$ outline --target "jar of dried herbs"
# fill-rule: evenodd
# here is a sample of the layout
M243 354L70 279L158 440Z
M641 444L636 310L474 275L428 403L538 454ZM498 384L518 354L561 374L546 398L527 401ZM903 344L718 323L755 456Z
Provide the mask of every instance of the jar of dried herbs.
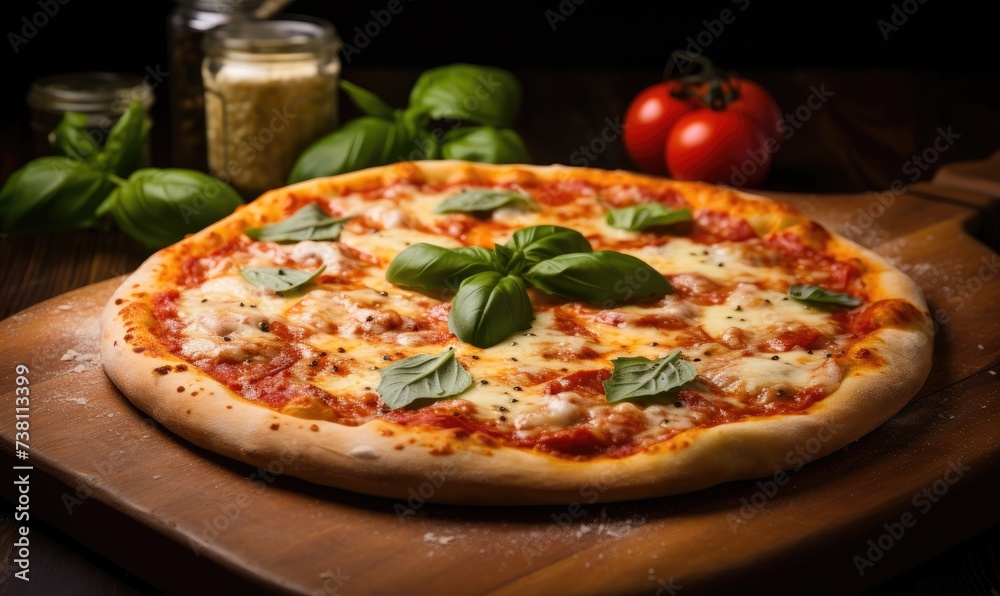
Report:
M212 173L231 184L248 199L284 184L297 157L311 143L334 129L337 123L336 88L341 66L338 54L340 42L331 23L318 19L286 17L282 20L234 22L207 32L204 43L205 57L202 70L204 83L209 166Z
M205 32L232 21L253 18L253 12L263 4L263 0L175 0L177 4L168 17L169 79L171 109L172 165L176 167L203 170L207 170L204 94L201 71L203 59L202 44Z

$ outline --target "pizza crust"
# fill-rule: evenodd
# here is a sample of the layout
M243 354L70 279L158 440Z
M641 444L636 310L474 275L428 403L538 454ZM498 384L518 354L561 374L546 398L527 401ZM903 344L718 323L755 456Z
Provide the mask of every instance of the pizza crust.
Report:
M221 383L167 351L147 329L153 323L148 298L158 287L157 276L174 255L210 250L249 226L267 223L269 215L297 196L337 194L342 188L371 188L414 176L427 182L528 181L534 178L680 185L697 190L694 201L708 203L709 185L671 182L627 173L552 166L494 166L442 161L399 164L306 182L270 192L219 223L152 256L115 292L101 316L102 362L109 377L136 406L179 435L201 447L276 473L285 473L317 483L378 496L407 499L416 491L423 499L442 503L500 505L620 501L690 492L727 481L756 478L803 464L833 452L869 433L902 408L919 389L930 370L933 328L918 286L874 253L836 236L837 248L857 257L878 274L877 296L901 297L918 308L924 319L907 329L884 328L872 333L852 349L874 351L884 362L884 366L851 372L834 392L800 413L776 416L687 431L644 452L621 458L600 457L584 461L567 460L541 452L454 439L450 432L426 432L377 420L353 427L322 420L308 420L286 415L248 402ZM774 210L771 217L762 209L761 225L780 229L798 222L789 207L761 199Z

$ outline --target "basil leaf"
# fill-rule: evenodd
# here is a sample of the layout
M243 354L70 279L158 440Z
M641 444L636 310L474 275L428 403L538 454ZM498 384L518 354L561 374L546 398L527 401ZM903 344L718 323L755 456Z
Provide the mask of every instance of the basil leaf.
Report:
M410 106L429 107L431 117L435 119L457 119L502 128L510 126L520 106L522 95L521 87L515 76L504 69L466 64L454 64L424 71L418 78L411 92L409 100Z
M130 236L149 248L160 248L181 240L185 235L196 232L230 214L243 203L241 197L233 188L219 180L201 172L191 170L145 168L135 172L108 197L108 201L101 208L102 212L109 211L120 228Z
M500 191L485 189L467 189L444 200L434 209L434 213L442 214L447 213L459 213L492 211L508 205L519 205L531 210L540 210L539 206L528 196L521 194L505 191Z
M335 175L365 168L389 164L400 160L407 152L411 151L417 138L416 122L411 115L408 119L402 111L396 111L392 120L370 116L366 116L349 121L336 131L320 139L311 145L299 156L289 176L288 182L293 183L314 178Z
M388 105L375 94L357 85L345 80L341 80L338 85L345 93L348 97L361 111L370 116L387 119L393 119L393 109Z
M408 357L393 363L380 371L380 383L376 389L384 405L391 409L397 409L408 405L419 399L439 399L459 395L472 385L472 377L468 372L455 358L455 350L449 349L437 356L425 354Z
M793 284L789 289L788 296L797 301L811 303L815 305L833 305L849 307L857 307L862 303L862 299L848 294L835 292L816 286L801 284Z
M678 209L668 208L659 203L645 203L619 209L609 208L605 216L606 221L611 227L628 230L637 231L656 226L663 226L685 221L690 221L692 217L690 209L686 207Z
M695 379L697 375L695 367L689 362L680 358L682 350L676 349L666 357L653 360L643 357L625 357L612 360L613 368L612 376L603 383L607 402L614 402L631 399L641 399L657 397Z
M83 227L95 224L95 211L114 188L103 171L85 161L64 157L50 156L33 160L14 172L5 182L0 193L0 232L19 234L35 234L75 227Z
M542 225L519 229L505 245L524 255L525 266L530 267L542 261L564 254L574 253L591 252L592 248L589 242L581 233L568 228L552 225Z
M535 287L545 292L573 300L579 300L600 304L605 308L642 298L662 296L673 292L671 285L660 273L638 258L612 251L598 251L587 253L574 253L557 256L536 264L524 274L525 279Z
M480 348L487 348L501 342L515 332L529 328L532 320L532 308L524 281L516 275L506 275L493 271L474 274L462 282L453 300L448 322L449 328L460 340Z
M441 147L442 156L446 159L454 159L498 164L527 163L531 162L531 156L519 135L511 129L499 129L488 126L479 127L459 127L448 132Z
M316 203L312 203L296 211L297 212L282 221L259 228L249 228L244 231L246 235L255 240L283 243L311 240L316 241L337 241L344 225L351 217L332 218Z
M474 274L494 269L491 252L481 247L464 247L456 249L448 249L425 243L419 243L405 249L394 258L387 269L386 280L394 284L428 289L455 288L464 279Z
M495 244L491 256L495 271L503 273L508 273L512 271L512 262L516 256L515 251L505 246Z
M325 263L313 272L287 268L241 268L241 273L245 279L255 285L266 287L278 292L284 292L296 289L310 282L322 273L326 267Z
M98 157L98 161L108 170L120 176L127 176L140 167L145 156L146 142L150 127L149 122L142 104L138 101L133 101L116 123L109 133L102 152Z
M91 161L98 155L100 148L94 141L87 127L88 118L86 114L75 112L66 112L52 133L54 140L54 148L62 154L78 160Z

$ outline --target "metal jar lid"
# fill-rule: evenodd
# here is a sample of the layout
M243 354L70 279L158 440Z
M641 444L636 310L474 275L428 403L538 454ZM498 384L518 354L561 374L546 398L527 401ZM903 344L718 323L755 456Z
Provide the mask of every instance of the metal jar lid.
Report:
M132 101L140 101L147 110L153 105L155 98L149 84L145 83L142 76L133 74L101 72L81 72L48 76L34 81L27 96L27 102L32 110L57 113L71 111L92 114L122 114Z
M340 40L332 24L322 19L285 15L279 20L258 21L246 20L229 23L207 32L202 45L207 56L224 56L230 59L252 61L299 60L308 55L324 55L336 54L340 47Z

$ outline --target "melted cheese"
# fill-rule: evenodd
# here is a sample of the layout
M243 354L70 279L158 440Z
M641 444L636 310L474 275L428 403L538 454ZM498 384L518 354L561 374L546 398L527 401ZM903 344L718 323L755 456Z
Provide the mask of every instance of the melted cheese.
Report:
M652 439L692 428L706 420L705 410L669 396L665 402L608 404L603 397L551 384L561 378L588 371L610 371L612 359L628 356L663 357L681 345L686 358L694 362L700 376L692 386L710 403L738 411L811 386L831 390L840 382L840 368L823 354L797 349L776 355L752 352L755 341L806 325L833 339L838 327L828 314L786 299L782 290L795 280L779 270L756 266L743 256L739 243L700 244L684 237L673 237L661 245L635 246L640 234L608 227L599 208L589 196L538 212L504 208L479 225L467 216L431 213L438 203L461 189L427 192L408 186L395 186L376 199L359 194L331 199L331 212L359 216L345 227L339 242L254 243L246 251L221 260L207 282L183 292L178 309L185 341L182 354L188 358L267 359L282 343L260 325L280 322L301 332L304 360L324 354L339 365L312 374L309 382L339 399L358 399L377 388L381 369L407 356L439 353L449 345L474 378L474 385L459 397L473 406L475 415L524 436L545 430L587 425L614 441L629 441L638 425L638 436ZM549 223L574 228L595 240L595 245L635 255L665 275L697 274L730 291L724 303L700 306L673 294L652 306L625 305L611 312L578 305L568 311L574 325L560 325L555 313L561 301L535 293L535 316L531 327L490 348L480 349L462 343L447 332L448 291L422 292L393 286L384 279L384 270L395 255L419 241L447 247L504 243L517 228ZM352 274L351 283L318 283L283 296L248 283L239 273L239 267L285 266L290 261L309 268L325 265L327 274ZM312 405L290 404L287 411L318 416ZM657 325L644 322L650 316L672 317L670 325ZM456 230L450 235L427 230Z

